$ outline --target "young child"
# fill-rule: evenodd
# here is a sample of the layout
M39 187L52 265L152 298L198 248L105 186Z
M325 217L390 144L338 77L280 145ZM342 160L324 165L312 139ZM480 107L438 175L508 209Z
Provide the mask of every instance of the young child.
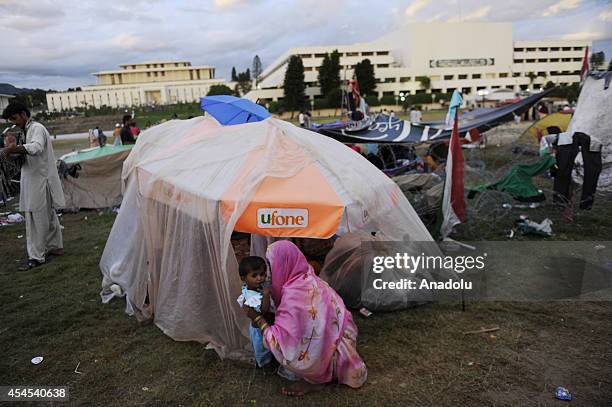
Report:
M260 313L266 318L266 314L274 311L274 305L270 295L269 284L266 283L267 269L266 263L263 258L255 256L250 256L243 259L239 265L239 274L244 284L242 288L242 293L237 300L241 307L248 306ZM262 332L257 326L252 323L249 326L250 337L253 346L257 364L266 373L274 373L273 357L270 351L264 347Z

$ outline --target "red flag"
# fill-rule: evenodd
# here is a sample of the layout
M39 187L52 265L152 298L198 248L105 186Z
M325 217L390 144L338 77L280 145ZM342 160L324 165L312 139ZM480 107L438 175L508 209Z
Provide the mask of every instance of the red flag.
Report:
M588 51L589 47L587 46L585 49L585 53L584 55L583 62L580 75L580 79L581 83L583 81L585 76L589 69L588 55Z
M464 162L458 128L458 109L455 117L449 150L449 155L452 155L452 177L451 200L451 205L458 218L463 222L466 220L466 214L464 192Z
M442 213L439 234L443 239L449 236L454 226L466 220L466 208L464 194L464 162L458 128L458 109L456 110L454 121L453 128L450 140L446 164L446 176L441 209Z

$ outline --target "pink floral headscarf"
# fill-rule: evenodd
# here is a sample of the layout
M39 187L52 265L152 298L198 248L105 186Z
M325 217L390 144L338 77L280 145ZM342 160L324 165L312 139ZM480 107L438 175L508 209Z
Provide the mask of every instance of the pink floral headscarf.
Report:
M272 297L276 306L280 305L282 298L282 289L285 284L289 283L297 277L313 270L308 263L306 258L295 244L286 240L283 240L272 243L267 249L266 256L271 265L272 287Z

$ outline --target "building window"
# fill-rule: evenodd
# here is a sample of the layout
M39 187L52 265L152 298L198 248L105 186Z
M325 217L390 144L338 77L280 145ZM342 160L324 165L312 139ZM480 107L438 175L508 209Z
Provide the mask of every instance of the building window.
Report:
M522 63L525 61L522 59L514 59L513 62L516 63Z
M534 59L526 59L525 62L528 63L535 63L536 60Z
M466 87L462 88L462 93L465 95L467 95L471 93L471 88L469 87Z
M385 78L384 82L387 83L394 83L396 82L396 78Z
M321 58L325 57L325 54L323 53L316 53L315 56L315 58Z
M444 80L452 80L454 79L454 75L444 75Z
M147 77L150 77L151 76L151 72L147 72Z
M464 80L468 79L468 75L466 74L459 74L458 77L458 79L463 80Z
M514 48L514 52L523 52L524 50L524 48Z
M541 47L537 49L540 51L548 51L548 48L546 47Z
M158 72L154 72L154 76L157 77L158 76Z
M499 73L499 78L506 78L508 77L508 73Z
M564 62L571 62L571 58L562 58L561 61Z
M571 47L562 47L562 51L571 51Z
M552 47L551 46L550 51L559 51L559 47Z
M481 74L473 74L472 77L472 79L479 79L481 78Z
M559 62L559 58L552 58L551 57L550 62Z
M150 66L148 63L146 66L147 69L151 67Z
M487 88L484 86L479 86L478 85L477 90L483 90Z
M537 62L541 63L545 63L548 62L548 59L538 59Z
M163 70L161 73L161 76L165 76L165 72Z
M389 64L377 64L376 67L379 68L388 68L389 66Z
M579 51L583 50L583 47L573 47L574 52L575 51Z
M495 86L491 86L491 89L498 89L501 87L496 85Z
M347 57L358 56L359 56L359 52L347 52L346 55Z
M412 78L408 77L400 77L400 81L401 83L410 82L410 79Z
M526 48L527 53L528 52L532 52L536 51L536 48Z
M313 67L304 67L304 71L306 72L309 71L313 71Z
M377 51L376 54L377 55L381 56L388 55L389 55L389 52L387 51Z
M372 52L362 52L362 56L371 56L375 54Z
M300 54L300 56L299 54L300 58L304 59L312 57L311 56L311 54Z
M177 63L174 64L176 68L177 67L180 65Z

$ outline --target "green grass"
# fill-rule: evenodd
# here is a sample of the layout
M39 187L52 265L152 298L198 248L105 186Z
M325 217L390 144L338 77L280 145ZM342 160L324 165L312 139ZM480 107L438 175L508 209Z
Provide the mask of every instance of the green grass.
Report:
M281 378L264 376L250 366L218 358L215 353L194 342L176 342L165 335L153 324L141 325L124 313L124 300L114 300L108 305L101 304L99 295L101 279L98 263L115 216L107 212L84 211L62 216L66 255L28 272L15 272L18 261L26 257L24 224L0 227L1 252L0 273L0 385L62 385L70 387L70 404L87 406L186 405L331 405L410 405L427 406L488 405L505 406L562 404L554 399L553 392L557 386L565 386L575 395L571 405L604 406L612 401L612 354L609 347L612 334L612 302L469 303L464 313L458 305L430 305L399 312L376 314L367 320L355 315L359 330L359 351L368 365L369 379L363 388L356 390L333 384L301 400L288 399L280 394L284 382ZM554 223L555 240L604 240L612 236L612 201L609 197L598 200L593 212L581 213L572 224ZM492 334L462 335L466 331L498 325L500 330ZM529 213L536 217L557 215L550 207ZM475 231L486 226L484 219L471 218ZM30 359L39 355L46 358L41 365L31 365ZM486 228L491 234L503 239L502 231ZM477 237L460 230L460 238ZM525 211L515 210L508 219Z

